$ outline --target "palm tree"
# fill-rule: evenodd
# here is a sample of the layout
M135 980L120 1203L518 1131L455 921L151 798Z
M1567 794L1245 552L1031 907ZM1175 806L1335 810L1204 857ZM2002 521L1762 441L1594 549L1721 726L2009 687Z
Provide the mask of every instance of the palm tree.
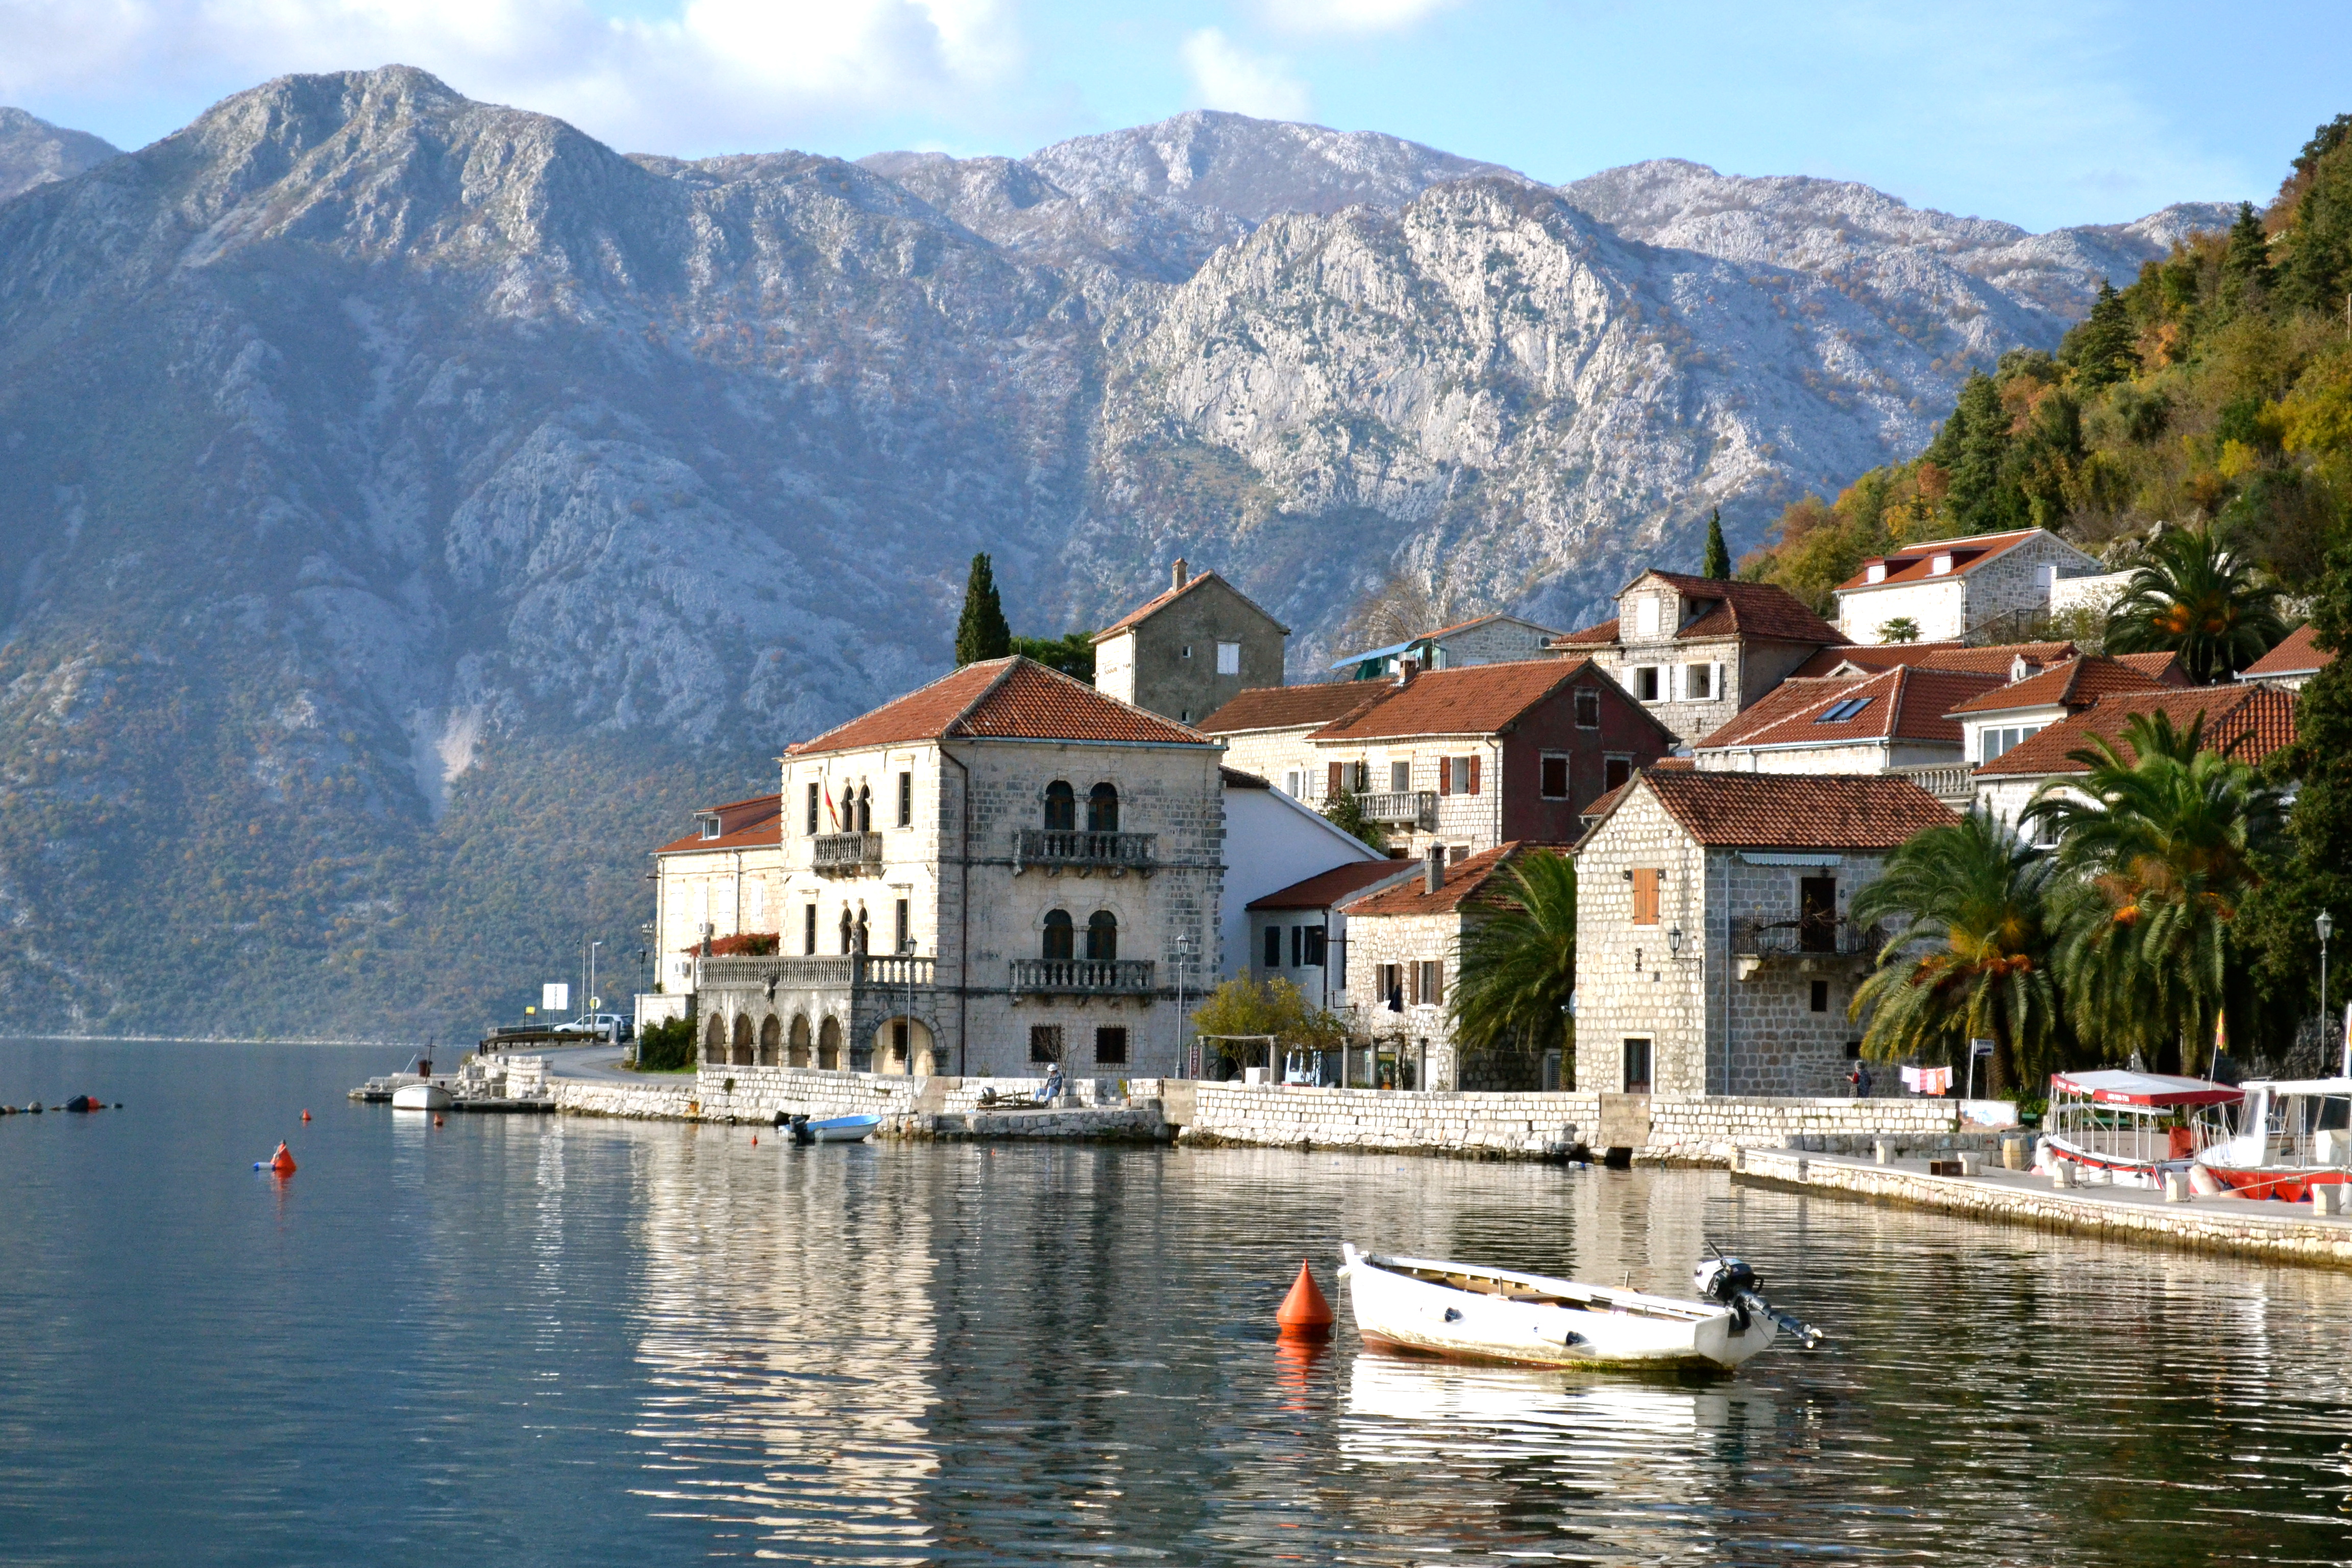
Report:
M1539 1061L1544 1051L1566 1047L1569 1003L1575 984L1576 883L1572 862L1554 851L1537 850L1506 867L1507 879L1498 907L1464 936L1457 979L1449 1005L1461 1055L1513 1053L1527 1066Z
M2070 754L2091 771L2079 781L2052 781L2038 793L2025 818L2048 824L2060 834L2059 866L2070 878L2057 914L2061 933L2057 955L2072 1018L2079 1034L2112 1058L2144 1048L2167 1070L2176 1070L2210 1037L2227 996L2243 977L2231 952L2231 928L2246 896L2260 880L2255 862L2281 832L2285 812L2284 795L2247 764L2205 745L2201 714L2183 731L2158 713L2136 715L2124 731L2122 749L2105 736Z
M2173 529L2155 538L2108 616L2104 647L2111 653L2174 651L2192 680L2202 683L2227 679L2255 660L2284 637L2286 629L2278 612L2279 587L2256 582L2252 563L2214 538L2210 529Z
M2050 965L2047 904L2053 865L1999 819L1979 807L1956 823L1926 830L1891 853L1882 877L1856 893L1850 914L1859 923L1899 916L1904 924L1882 947L1877 968L1856 991L1852 1014L1870 1013L1864 1047L1874 1058L1948 1057L1972 1037L1994 1040L1989 1088L1996 1096L2050 1069L2060 1033L2058 1001Z

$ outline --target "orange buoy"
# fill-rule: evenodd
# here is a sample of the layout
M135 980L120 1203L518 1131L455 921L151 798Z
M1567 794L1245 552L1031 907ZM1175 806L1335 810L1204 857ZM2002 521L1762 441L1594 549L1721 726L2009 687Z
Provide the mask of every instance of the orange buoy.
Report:
M445 1121L444 1118L436 1114L434 1120L434 1125L437 1128L445 1125Z
M286 1142L281 1142L268 1164L274 1173L281 1176L293 1174L298 1167Z
M1281 1337L1320 1339L1329 1336L1334 1321L1332 1310L1318 1287L1307 1262L1303 1259L1299 1272L1276 1315Z
M757 1147L759 1141L757 1135L753 1134L751 1140L751 1143L752 1147Z
M308 1122L311 1121L311 1113L306 1109L301 1111L300 1120L304 1122Z

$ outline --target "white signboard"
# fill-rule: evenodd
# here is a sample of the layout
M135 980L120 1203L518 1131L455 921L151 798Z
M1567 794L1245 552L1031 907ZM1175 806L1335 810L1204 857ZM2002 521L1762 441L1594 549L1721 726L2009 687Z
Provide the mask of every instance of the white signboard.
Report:
M568 1011L570 1007L569 988L568 983L543 984L541 1007L543 1012L558 1012Z

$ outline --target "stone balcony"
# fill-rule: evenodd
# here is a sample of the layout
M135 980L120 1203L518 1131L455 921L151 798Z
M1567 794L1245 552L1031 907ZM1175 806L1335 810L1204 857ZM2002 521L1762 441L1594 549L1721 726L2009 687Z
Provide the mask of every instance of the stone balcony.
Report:
M1974 770L1965 763L1904 766L1885 770L1892 776L1906 778L1942 803L1957 810L1964 811L1975 801Z
M878 874L883 859L883 835L876 832L824 834L814 840L812 868L823 876L852 876Z
M1015 994L1148 995L1154 990L1154 962L1147 960L1018 959L1011 961L1011 988Z
M928 988L936 983L934 956L855 953L843 955L781 956L714 956L697 960L697 989L766 987L772 979L781 990Z
M1156 834L1066 829L1023 828L1016 831L1014 849L1015 872L1034 865L1050 870L1073 869L1085 874L1100 869L1120 876L1131 870L1147 876L1156 866Z
M1366 794L1360 797L1362 810L1367 818L1379 823L1433 831L1437 825L1437 795L1431 790Z
M1878 926L1858 926L1849 921L1791 919L1769 921L1753 917L1733 921L1731 944L1738 977L1744 981L1766 972L1811 975L1859 974L1874 967L1887 934Z

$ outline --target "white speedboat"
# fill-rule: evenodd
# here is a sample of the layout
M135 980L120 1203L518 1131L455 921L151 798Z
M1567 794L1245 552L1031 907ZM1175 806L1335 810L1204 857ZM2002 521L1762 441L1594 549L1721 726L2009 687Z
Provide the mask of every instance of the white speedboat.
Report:
M1344 1243L1342 1270L1359 1331L1368 1346L1476 1361L1546 1365L1614 1365L1730 1370L1768 1347L1784 1329L1809 1349L1820 1333L1763 1300L1750 1267L1736 1258L1712 1258L1695 1270L1695 1286L1706 1300L1691 1300L1456 1262L1366 1254Z
M437 1111L448 1110L455 1102L447 1089L428 1079L402 1085L393 1091L391 1101L394 1110L425 1111Z
M2315 1187L2352 1184L2352 1077L2315 1079L2251 1081L2242 1086L2243 1100L2233 1125L2216 1121L2205 1123L2190 1181L2197 1191L2304 1203Z

